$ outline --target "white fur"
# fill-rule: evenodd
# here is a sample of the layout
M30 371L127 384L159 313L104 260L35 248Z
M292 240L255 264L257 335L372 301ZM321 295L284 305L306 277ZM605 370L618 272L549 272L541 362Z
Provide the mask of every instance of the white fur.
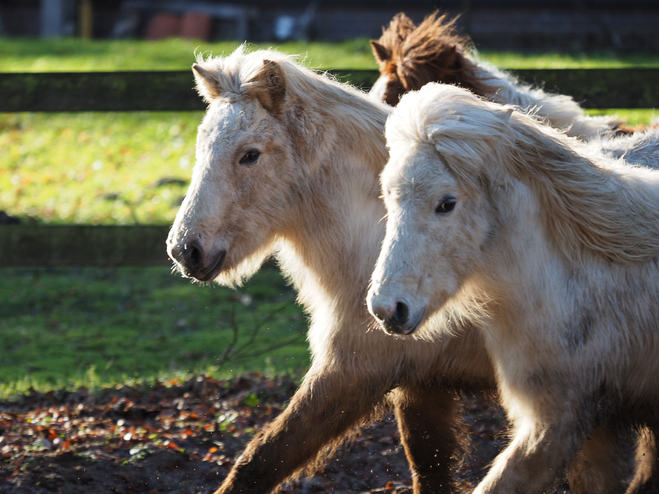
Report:
M502 400L513 423L513 437L475 493L546 493L597 424L619 420L645 424L656 432L658 413L659 331L659 171L630 165L623 157L657 168L659 132L655 131L614 143L585 144L566 136L511 108L484 101L454 86L431 84L403 97L387 123L386 135L391 157L381 177L388 213L386 237L373 276L368 302L372 312L380 316L397 301L404 301L409 308L411 326L433 314L452 313L471 321L476 317L498 377ZM453 212L436 214L436 205L449 195L458 199ZM438 333L443 327L425 324L419 333ZM632 144L637 148L625 154L624 146Z

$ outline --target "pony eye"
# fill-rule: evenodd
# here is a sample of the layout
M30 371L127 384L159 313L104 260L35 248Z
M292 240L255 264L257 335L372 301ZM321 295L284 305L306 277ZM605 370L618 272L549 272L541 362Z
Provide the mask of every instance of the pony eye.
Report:
M435 209L435 214L445 214L453 211L456 205L457 201L455 197L448 195L441 199L437 205Z
M239 160L239 164L244 165L250 165L255 164L258 160L261 154L258 150L254 149L250 149L250 150L246 152L244 156Z

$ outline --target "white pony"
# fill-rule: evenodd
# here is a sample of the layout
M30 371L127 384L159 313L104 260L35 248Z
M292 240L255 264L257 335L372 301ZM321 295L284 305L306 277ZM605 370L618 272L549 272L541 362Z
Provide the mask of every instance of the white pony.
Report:
M647 424L656 433L659 421L659 171L633 166L563 134L512 108L485 101L455 86L431 84L403 97L387 123L386 135L391 156L381 178L388 214L386 236L373 276L368 298L369 309L388 333L415 334L410 340L442 341L449 334L456 334L455 321L476 323L495 366L502 401L513 423L512 442L498 457L475 493L546 493L599 423ZM646 144L659 139L657 132L636 138ZM432 316L431 325L416 332Z
M364 303L370 277L384 234L384 206L379 196L379 175L387 159L383 127L391 108L373 101L364 93L299 66L289 57L271 50L245 53L241 48L228 57L210 59L193 66L199 90L209 105L207 114L199 128L196 163L188 192L168 237L168 252L183 274L198 280L235 284L250 276L270 254L275 256L285 274L290 278L312 320L308 335L313 364L286 410L255 436L217 492L267 494L293 474L327 457L327 450L337 445L356 427L368 421L388 399L393 402L416 493L452 492L453 469L458 452L456 387L465 390L494 389L494 373L477 332L466 328L464 337L436 345L396 340L371 329L372 322ZM584 469L584 478L608 477L615 469L607 463ZM603 433L601 441L607 444L609 435ZM620 459L610 458L614 467Z
M494 102L514 105L522 109L534 111L550 125L563 130L568 134L586 140L609 135L622 123L615 117L593 117L585 115L583 110L570 96L549 93L540 88L521 83L509 73L479 59L478 54L468 37L458 35L456 27L456 18L451 19L447 14L440 15L437 11L427 17L417 26L403 13L396 14L378 41L371 41L374 54L380 66L380 76L369 93L374 97L395 106L403 94L412 90L417 90L427 83L436 82L458 85Z

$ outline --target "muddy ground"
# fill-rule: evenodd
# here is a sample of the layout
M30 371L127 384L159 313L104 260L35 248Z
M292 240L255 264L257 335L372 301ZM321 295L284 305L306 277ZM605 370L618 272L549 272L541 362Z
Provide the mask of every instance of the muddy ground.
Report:
M217 488L254 432L280 413L295 390L296 384L290 377L267 378L257 375L247 375L228 381L219 381L201 376L183 382L175 381L139 388L124 386L93 392L86 390L32 393L14 401L0 403L0 447L3 459L0 470L0 493L146 493L208 493ZM314 477L285 484L280 491L291 493L329 492L334 493L358 493L377 492L410 493L411 480L394 421L389 417L357 432L355 440L343 447ZM473 440L473 449L456 475L458 484L467 492L476 484L490 461L505 442L503 413L482 397L461 397L464 413L464 430Z

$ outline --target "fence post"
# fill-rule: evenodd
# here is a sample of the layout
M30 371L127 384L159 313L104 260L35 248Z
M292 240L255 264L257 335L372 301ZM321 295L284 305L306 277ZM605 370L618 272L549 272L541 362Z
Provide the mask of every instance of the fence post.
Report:
M93 5L91 0L81 0L79 11L79 34L81 38L87 39L91 39L93 36Z

